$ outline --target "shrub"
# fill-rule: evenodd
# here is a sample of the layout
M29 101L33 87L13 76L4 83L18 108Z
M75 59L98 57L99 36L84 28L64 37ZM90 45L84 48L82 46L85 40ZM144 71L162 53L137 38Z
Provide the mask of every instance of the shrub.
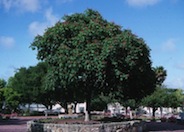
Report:
M166 117L162 117L160 120L162 121L160 122L166 122L167 120L167 118Z
M174 122L174 124L177 120L178 119L174 116L172 116L168 118L169 123L170 122Z

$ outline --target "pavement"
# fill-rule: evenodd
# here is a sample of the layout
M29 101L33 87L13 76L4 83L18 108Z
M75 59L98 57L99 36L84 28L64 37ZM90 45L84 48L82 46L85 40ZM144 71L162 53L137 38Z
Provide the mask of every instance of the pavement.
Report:
M32 116L30 117L17 117L12 119L6 120L0 120L0 132L27 132L27 125L26 123L31 120L43 118L47 118L44 116ZM178 123L161 122L146 122L147 127L147 131L150 132L155 132L153 131L162 132L184 132L184 125L176 124ZM57 118L57 116L53 117L50 118Z

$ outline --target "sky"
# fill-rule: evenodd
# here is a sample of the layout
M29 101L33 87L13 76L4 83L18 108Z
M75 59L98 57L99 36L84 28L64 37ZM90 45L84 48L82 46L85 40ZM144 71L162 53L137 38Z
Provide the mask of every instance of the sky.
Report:
M167 73L167 77L164 83L168 88L179 88L184 89L184 25L184 0L0 0L0 79L8 80L8 78L14 75L18 68L24 67L35 66L38 62L36 55L37 53L30 48L30 46L36 35L43 35L45 29L54 25L58 21L62 21L62 17L65 15L70 15L76 13L82 13L89 8L97 11L102 15L104 19L122 26L122 29L128 29L141 38L143 38L146 43L151 50L150 57L153 67L163 66Z

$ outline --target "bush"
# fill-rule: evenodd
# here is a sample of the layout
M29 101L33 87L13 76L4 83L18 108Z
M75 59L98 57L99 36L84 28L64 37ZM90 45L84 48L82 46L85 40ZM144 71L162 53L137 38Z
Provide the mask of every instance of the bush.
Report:
M167 118L166 117L162 117L160 120L162 121L160 122L166 122L167 120Z
M171 122L175 123L177 120L178 119L174 116L172 116L168 118L168 121Z
M23 114L23 116L43 116L44 114L44 112L36 111L32 111L26 110Z

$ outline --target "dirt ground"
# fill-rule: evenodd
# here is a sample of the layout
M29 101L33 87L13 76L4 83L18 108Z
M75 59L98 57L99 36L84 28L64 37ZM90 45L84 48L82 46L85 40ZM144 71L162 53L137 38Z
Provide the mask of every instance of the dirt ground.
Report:
M27 130L27 124L26 126L27 121L34 120L34 119L47 118L43 116L34 116L32 117L18 117L8 120L0 120L0 132L26 132ZM148 132L151 131L155 131L159 132L157 131L164 132L184 132L184 125L180 125L175 123L161 122L147 122L146 125L147 123ZM57 116L53 116L55 117L50 117L53 118L57 118Z

